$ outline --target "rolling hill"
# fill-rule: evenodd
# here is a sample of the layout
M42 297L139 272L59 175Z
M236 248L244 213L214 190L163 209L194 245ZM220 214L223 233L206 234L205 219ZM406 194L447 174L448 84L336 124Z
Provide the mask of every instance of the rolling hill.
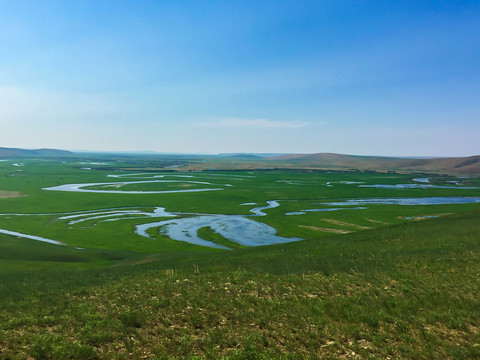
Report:
M274 157L269 157L269 161L280 166L285 166L289 165L294 167L341 170L350 169L384 171L432 172L437 173L443 173L463 175L469 176L470 175L480 174L480 155L468 157L434 158L423 159L413 158L378 157L374 156L358 156L328 153L318 153L314 154L296 154Z
M34 149L32 150L16 148L10 148L0 147L0 157L28 157L51 156L68 156L73 154L72 152L63 150L51 149Z

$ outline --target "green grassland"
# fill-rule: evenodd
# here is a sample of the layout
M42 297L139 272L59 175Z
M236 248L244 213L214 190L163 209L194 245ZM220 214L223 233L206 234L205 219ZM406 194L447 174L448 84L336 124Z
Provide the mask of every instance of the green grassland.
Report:
M68 245L61 246L0 234L0 359L107 359L226 358L230 359L379 358L437 359L442 358L480 358L480 278L480 203L468 204L411 206L370 204L364 209L284 215L289 212L323 207L322 203L343 199L463 196L480 196L480 190L460 188L480 186L479 178L460 179L443 175L428 175L431 184L444 186L447 181L461 181L455 188L382 189L363 187L348 182L367 184L414 184L413 178L427 176L376 172L254 171L157 172L154 160L131 163L110 158L101 169L84 170L85 160L23 160L21 166L12 166L15 161L0 162L0 191L25 195L0 199L0 228L58 240ZM149 233L154 238L148 239L134 233L134 225L165 219L140 217L104 222L94 219L74 224L59 218L61 213L106 209L138 209L149 212L158 206L171 212L213 214L248 215L251 208L265 205L268 200L278 200L281 206L265 210L266 215L250 218L274 227L280 236L302 238L306 241L252 248L237 246L205 226L198 233L205 239L235 248L229 251L209 248L173 240L155 229ZM125 175L133 167L139 172L165 176L165 180L205 181L224 190L206 192L143 194L118 194L47 191L41 188L69 184L152 180L128 177L112 178L108 174ZM189 189L180 183L145 183L119 186L124 191L156 191ZM201 184L183 182L199 189Z
M274 246L208 253L190 252L161 253L131 260L124 260L109 268L73 272L54 267L32 272L16 272L1 275L0 348L4 358L24 358L28 356L51 359L132 358L211 358L254 359L299 358L476 358L480 357L478 318L480 308L478 275L479 271L479 211L388 227L364 232Z
M24 160L22 167L14 167L8 162L0 162L0 190L20 192L28 196L0 199L0 213L47 214L34 216L0 216L0 228L54 239L75 247L95 248L150 252L190 249L196 246L171 240L158 233L157 241L148 241L134 233L134 226L146 220L141 218L110 222L91 221L71 226L67 225L67 221L58 220L58 213L135 207L149 212L160 206L171 212L214 214L248 215L252 206L244 206L240 204L254 202L263 207L268 200L279 200L281 205L277 208L266 210L267 216L253 218L276 228L280 236L310 239L333 235L328 231L321 231L317 229L335 229L345 231L356 231L404 222L406 217L441 215L478 208L478 204L415 206L381 205L369 205L367 209L355 211L349 210L316 213L312 212L297 216L286 216L285 213L321 207L318 203L348 198L366 198L460 196L480 196L480 189L407 189L401 190L365 188L343 182L354 181L369 184L388 184L411 183L415 175L368 173L339 173L284 171L212 172L187 172L188 178L175 177L173 173L164 173L165 180L210 182L210 186L193 183L141 183L118 186L112 190L135 191L195 190L201 188L221 188L221 191L155 194L117 194L46 191L41 188L73 183L89 183L156 180L144 175L138 179L133 177L109 178L109 174L124 175L128 172L101 170L83 170L84 163ZM478 179L461 179L467 184L456 187L478 185ZM446 178L432 178L432 182L445 185ZM111 189L101 185L85 189ZM152 176L162 174L158 172L151 172ZM336 219L336 223L328 222Z

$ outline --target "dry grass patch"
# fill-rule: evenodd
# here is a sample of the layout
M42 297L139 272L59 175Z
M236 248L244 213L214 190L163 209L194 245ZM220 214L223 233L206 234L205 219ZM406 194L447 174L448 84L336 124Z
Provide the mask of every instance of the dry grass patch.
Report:
M331 219L327 219L323 218L322 221L330 223L336 225L342 226L346 226L353 227L359 229L363 229L368 230L366 229L371 229L371 227L364 226L350 223L338 220Z
M386 222L381 221L377 220L369 219L370 218L365 218L366 221L373 223L384 225L388 225L388 223Z
M340 234L347 234L352 232L352 231L341 229L336 229L320 227L315 226L299 225L299 227L300 227L316 231L320 231L325 232Z
M12 198L23 197L28 195L18 191L10 191L0 190L0 199Z

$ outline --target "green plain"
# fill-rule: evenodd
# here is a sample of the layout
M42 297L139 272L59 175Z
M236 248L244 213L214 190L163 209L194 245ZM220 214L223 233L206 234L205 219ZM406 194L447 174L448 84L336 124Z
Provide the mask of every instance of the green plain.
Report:
M180 173L151 171L152 175L166 175L165 179L183 179L171 175L188 175L187 181L205 181L221 187L222 191L163 194L107 194L46 191L41 188L73 183L92 183L142 180L127 178L107 178L108 174L126 174L122 167L141 167L142 163L106 159L100 169L68 159L0 161L0 190L20 192L26 196L0 199L0 228L62 241L69 246L59 246L0 234L0 359L96 359L227 358L231 359L376 358L434 359L443 358L480 358L480 283L477 278L480 271L480 204L407 206L393 205L366 205L367 209L308 213L301 215L288 215L284 213L322 207L322 203L341 199L456 196L480 197L480 189L460 189L480 186L479 178L459 179L448 176L413 174L301 171L213 171ZM170 239L158 231L152 231L153 239L134 234L134 225L163 219L136 218L109 222L95 220L69 225L66 220L58 220L60 213L128 207L152 212L155 207L165 207L168 212L247 215L253 206L265 206L268 200L279 200L280 207L265 210L267 216L251 218L275 227L281 237L301 237L304 241L253 248L238 248L228 251L202 247ZM431 184L444 185L446 181L460 180L462 184L453 189L387 189L365 188L341 182L360 182L364 184L413 184L416 177L430 177ZM183 189L178 183L146 183L127 186L123 190L146 190ZM204 238L228 246L230 242L207 227L198 231ZM145 166L146 172L156 164L150 160ZM18 216L12 214L47 214ZM423 220L406 220L417 216Z

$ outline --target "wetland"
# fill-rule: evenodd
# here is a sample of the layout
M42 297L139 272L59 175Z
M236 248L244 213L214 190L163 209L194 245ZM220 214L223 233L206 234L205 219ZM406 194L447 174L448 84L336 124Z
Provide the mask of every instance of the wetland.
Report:
M357 173L269 171L216 171L182 172L134 171L122 170L107 161L56 162L32 161L21 162L23 171L7 183L16 190L3 191L5 201L18 201L9 208L25 211L0 213L0 227L4 233L34 240L65 244L74 247L116 246L104 234L115 234L122 249L157 251L170 248L187 249L184 244L225 250L241 246L255 246L276 244L328 236L336 231L351 230L341 222L355 224L359 232L366 224L378 226L416 219L424 219L474 208L480 203L479 179L465 179L377 173ZM91 168L88 172L82 171L84 165L97 165L108 166L100 170ZM11 166L19 163L1 162L3 172L7 175ZM15 199L18 194L30 196Z
M144 165L112 160L22 160L21 172L17 169L18 160L0 161L0 189L6 193L25 195L0 197L0 322L0 352L8 358L110 358L114 352L120 359L148 357L201 358L285 358L285 352L312 358L341 357L346 347L362 357L444 358L455 351L462 358L479 358L475 345L478 301L478 213L480 209L480 179L420 174L262 170L228 171L160 171L152 161ZM277 346L280 341L292 347L286 350Z

